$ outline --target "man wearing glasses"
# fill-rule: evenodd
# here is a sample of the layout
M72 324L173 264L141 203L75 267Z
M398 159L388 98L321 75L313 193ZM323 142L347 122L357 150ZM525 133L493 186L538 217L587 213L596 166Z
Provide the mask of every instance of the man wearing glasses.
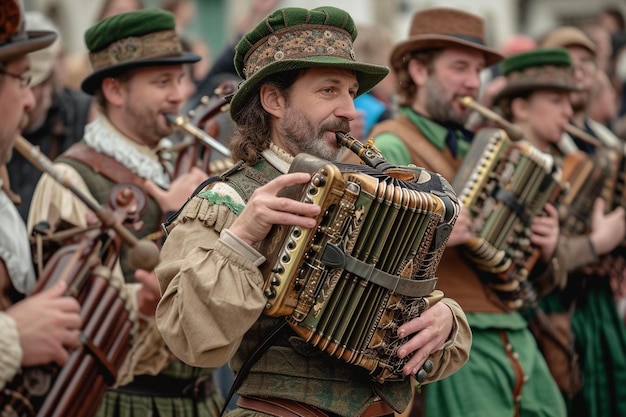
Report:
M0 187L0 256L0 389L12 379L21 366L43 365L53 362L62 365L67 361L70 350L79 345L79 330L81 323L78 303L73 297L62 296L65 290L63 281L49 290L31 297L23 298L34 288L35 278L26 228L15 207L3 187ZM26 32L23 28L23 11L18 1L3 1L0 7L0 92L0 112L2 119L0 126L0 167L10 160L15 139L25 124L25 113L35 105L33 93L28 87L30 82L28 53L45 47L55 40L54 32ZM4 183L0 177L0 186Z

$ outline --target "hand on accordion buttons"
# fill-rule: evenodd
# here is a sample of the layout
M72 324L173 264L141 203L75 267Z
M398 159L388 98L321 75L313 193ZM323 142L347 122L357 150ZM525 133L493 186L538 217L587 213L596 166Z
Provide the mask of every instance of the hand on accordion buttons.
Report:
M53 362L62 365L67 361L71 350L79 345L79 338L81 323L79 302L74 298L69 296L64 296L66 285L64 281L59 281L51 288L40 293L30 296L7 309L7 313L14 319L16 323L23 355L22 360L22 366L44 365Z
M399 348L398 355L401 358L412 355L403 368L405 375L416 375L420 370L430 355L434 352L442 348L444 344L449 338L452 332L454 319L450 308L444 303L438 302L419 316L402 325L398 330L398 336L402 338L408 335L412 335L408 342Z
M305 228L313 228L316 224L315 218L320 212L320 207L314 204L304 203L290 198L277 196L279 192L288 187L307 183L311 177L309 173L289 173L278 177L254 191L250 199L241 213L228 230L245 242L251 245L264 239L274 224L293 225Z

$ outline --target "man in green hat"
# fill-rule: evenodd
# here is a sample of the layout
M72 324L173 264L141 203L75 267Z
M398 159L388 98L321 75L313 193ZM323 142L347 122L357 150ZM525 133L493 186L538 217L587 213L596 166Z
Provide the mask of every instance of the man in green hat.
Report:
M266 259L256 248L265 242L273 225L291 225L301 228L312 228L320 214L320 206L281 197L280 190L309 182L312 174L305 172L287 173L295 156L304 153L334 161L342 150L336 139L337 133L349 131L349 122L357 116L353 99L369 90L388 74L386 67L361 63L355 59L352 45L357 33L352 17L342 9L320 6L314 9L286 8L273 12L242 38L236 47L235 66L243 81L230 102L230 113L237 127L230 148L241 169L223 174L222 179L205 187L180 212L163 247L162 260L157 272L163 295L157 310L157 325L172 351L186 362L200 366L220 366L228 360L237 377L235 383L239 406L232 415L314 416L337 415L349 417L390 415L406 408L412 395L410 378L382 383L373 380L365 369L332 357L306 342L284 324L286 318L261 315L269 299L263 289L264 277L260 268ZM405 376L415 375L428 358L434 365L425 382L445 377L455 371L465 362L471 339L463 314L455 301L445 298L417 317L391 331L409 341L399 347L398 356L410 358L401 370Z
M33 296L28 296L35 286L35 273L32 265L29 240L25 225L7 191L7 178L0 174L0 261L0 390L13 379L22 366L46 365L53 362L61 366L67 361L70 351L79 345L79 331L81 324L78 302L73 298L63 295L67 286L62 282L49 290ZM2 1L0 13L3 17L0 22L0 111L2 118L0 125L0 171L11 158L15 139L25 125L24 116L35 106L35 99L29 87L30 79L30 65L28 53L44 48L53 43L56 36L52 31L25 31L23 6L16 0Z
M77 188L103 205L107 205L110 192L115 185L129 182L137 185L145 192L146 210L140 214L143 227L133 232L139 238L158 233L166 213L179 207L198 184L206 178L206 174L197 168L176 178L170 177L170 167L162 161L158 152L160 140L172 134L172 129L164 114L179 114L183 101L184 65L199 61L199 56L184 52L177 34L173 15L160 9L143 9L106 18L96 24L84 34L93 71L82 83L82 90L93 96L100 109L98 118L86 125L83 138L55 160L55 169ZM133 351L119 375L116 387L108 392L97 415L102 416L176 415L180 416L215 415L221 407L221 398L215 387L210 370L191 367L176 359L164 344L154 324L154 310L159 297L158 285L153 271L135 270L125 261L129 249L124 245L121 255L120 272L130 287L152 288L152 293L145 292L137 299L140 321L139 331L135 334ZM31 226L50 218L57 212L61 222L84 228L86 206L49 176L43 175L32 198L29 220Z

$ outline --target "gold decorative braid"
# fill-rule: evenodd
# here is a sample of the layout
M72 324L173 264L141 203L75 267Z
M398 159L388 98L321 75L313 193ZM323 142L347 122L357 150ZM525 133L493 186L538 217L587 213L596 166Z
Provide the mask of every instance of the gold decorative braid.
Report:
M90 53L90 60L94 71L117 64L155 58L173 56L178 56L182 54L182 46L174 30L167 30L136 37L129 37L110 44L107 48L96 52Z

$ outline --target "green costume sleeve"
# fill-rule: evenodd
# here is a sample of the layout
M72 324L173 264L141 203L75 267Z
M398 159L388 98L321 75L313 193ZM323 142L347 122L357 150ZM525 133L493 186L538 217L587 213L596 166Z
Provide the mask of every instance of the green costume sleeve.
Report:
M389 162L396 165L407 165L411 164L411 160L409 151L399 137L391 133L383 133L375 137L375 145Z

